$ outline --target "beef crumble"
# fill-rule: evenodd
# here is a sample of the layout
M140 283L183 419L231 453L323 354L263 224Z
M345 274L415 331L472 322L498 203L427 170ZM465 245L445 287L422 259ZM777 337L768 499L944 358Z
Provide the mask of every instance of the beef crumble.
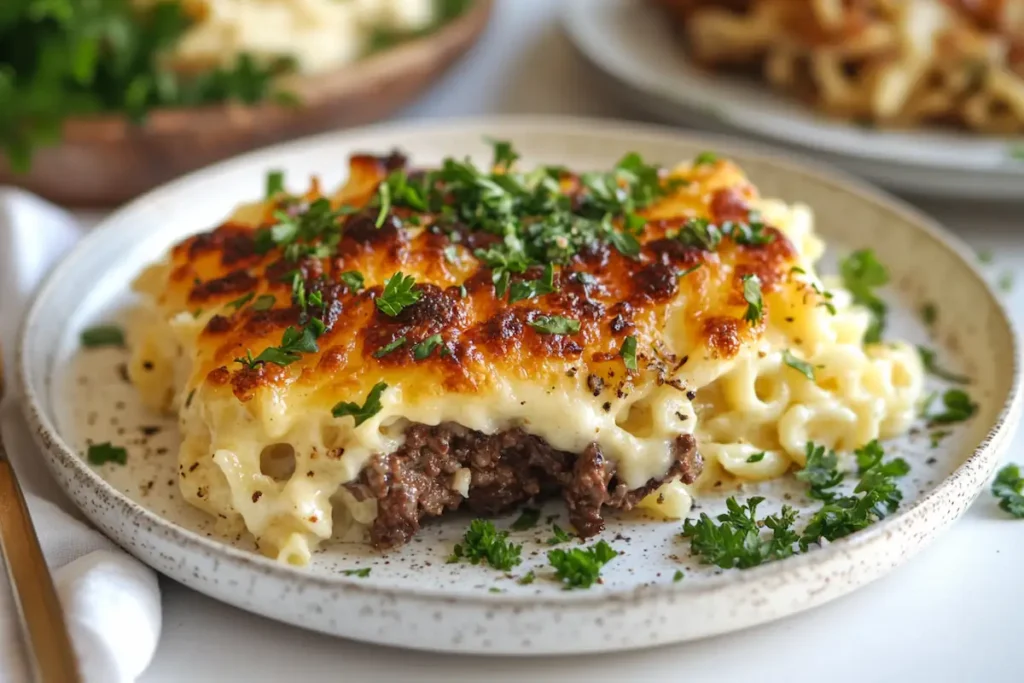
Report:
M684 483L692 483L700 473L703 464L692 435L678 435L672 446L673 463L662 478L653 479L633 490L616 477L615 464L605 458L599 446L592 442L580 455L554 449L542 439L517 428L489 435L450 422L434 426L415 424L408 428L404 445L391 454L379 454L372 458L357 480L345 486L359 500L377 499L378 514L370 530L371 541L376 548L392 548L408 542L419 529L422 520L465 505L474 513L490 515L505 512L530 499L549 497L560 492L568 507L570 520L581 537L591 537L605 528L601 512L604 506L628 511L663 482L678 476ZM468 468L471 478L467 498L453 488L454 477L461 468Z

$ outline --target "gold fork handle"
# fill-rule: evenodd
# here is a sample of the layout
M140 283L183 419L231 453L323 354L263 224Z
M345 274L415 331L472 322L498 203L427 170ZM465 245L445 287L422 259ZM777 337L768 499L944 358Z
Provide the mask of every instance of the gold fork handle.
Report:
M30 656L30 663L38 683L81 683L72 646L59 600L32 524L24 498L3 448L0 443L0 545L25 629L26 641Z

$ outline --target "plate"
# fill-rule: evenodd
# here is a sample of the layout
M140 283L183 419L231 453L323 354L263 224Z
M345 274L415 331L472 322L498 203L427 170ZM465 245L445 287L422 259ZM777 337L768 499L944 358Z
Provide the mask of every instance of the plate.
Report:
M890 130L871 129L826 117L757 81L709 72L689 63L673 29L656 7L643 0L566 0L562 21L571 39L586 58L615 80L622 98L667 121L747 134L763 139L791 145L893 189L919 194L978 199L1024 200L1024 138L1001 138L940 129Z
M17 185L59 204L73 206L115 206L197 168L268 144L346 126L364 125L382 119L408 103L438 79L480 39L492 13L495 0L475 0L470 8L434 31L324 74L291 76L286 87L302 104L293 107L266 103L251 106L229 103L192 108L161 109L149 113L144 125L135 125L119 114L71 119L65 124L61 143L41 149L34 155L32 168L25 175L12 172L0 154L0 184Z
M970 249L919 213L863 185L821 168L797 164L712 136L688 137L665 129L573 119L496 118L435 123L388 125L315 137L255 152L198 172L155 191L116 212L82 241L41 289L25 321L18 355L27 413L53 474L71 498L100 529L136 556L173 579L227 603L292 624L364 641L424 649L493 654L579 653L633 648L703 637L757 624L824 603L879 577L914 554L963 512L990 477L1021 408L1018 355L1013 330L996 298L969 260ZM247 539L219 537L208 517L184 504L176 491L176 421L145 413L121 374L126 353L118 349L80 350L77 336L86 326L117 319L131 302L127 285L137 272L183 236L216 225L238 201L259 197L267 168L283 168L293 181L318 172L329 187L341 181L351 152L401 148L418 164L436 163L448 155L491 159L485 136L512 140L528 165L561 163L580 169L608 167L629 150L668 165L711 148L740 162L766 195L809 202L834 254L850 248L873 247L893 272L891 333L922 343L929 338L916 312L925 301L940 303L935 345L946 364L975 378L970 393L980 406L978 414L933 449L924 431L887 446L913 463L901 512L865 531L804 555L745 571L723 571L696 563L679 535L681 523L614 517L602 537L622 554L605 567L603 583L588 590L562 591L545 564L551 521L513 537L524 545L524 562L511 577L484 567L445 561L470 520L459 516L429 525L405 548L382 556L359 543L331 542L305 569L282 565L254 553ZM80 456L88 439L126 444L130 452L128 466L89 467ZM764 494L775 509L787 493L799 506L801 490L790 480L745 489L741 495ZM724 496L701 496L700 510L713 514L723 506ZM532 568L538 574L535 583L521 586L515 579ZM371 567L367 578L344 575L343 570ZM562 515L561 506L550 504L544 515Z

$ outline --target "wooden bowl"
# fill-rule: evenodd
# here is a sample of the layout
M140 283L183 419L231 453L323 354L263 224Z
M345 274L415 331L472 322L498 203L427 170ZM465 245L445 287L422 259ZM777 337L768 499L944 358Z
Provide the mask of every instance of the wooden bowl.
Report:
M153 111L142 126L134 125L119 115L71 119L65 125L61 144L37 150L29 173L14 173L0 156L0 184L17 185L60 204L82 207L101 207L119 204L181 174L250 149L325 130L368 123L384 117L417 96L475 43L486 26L493 8L493 0L477 0L468 11L428 36L412 40L331 73L293 79L288 88L302 101L299 106L222 104L190 109L165 109Z

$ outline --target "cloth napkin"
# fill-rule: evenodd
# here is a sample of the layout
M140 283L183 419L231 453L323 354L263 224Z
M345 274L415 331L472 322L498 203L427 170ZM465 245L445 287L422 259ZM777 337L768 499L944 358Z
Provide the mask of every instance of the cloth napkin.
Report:
M13 382L17 336L23 314L37 285L82 234L71 215L32 195L16 189L0 188L0 334L7 387L5 399L0 405L0 431L26 497L32 519L63 606L83 676L88 683L127 683L135 681L151 660L159 637L161 618L160 594L156 574L88 525L52 480L23 418ZM0 683L28 683L30 675L10 585L0 573Z

